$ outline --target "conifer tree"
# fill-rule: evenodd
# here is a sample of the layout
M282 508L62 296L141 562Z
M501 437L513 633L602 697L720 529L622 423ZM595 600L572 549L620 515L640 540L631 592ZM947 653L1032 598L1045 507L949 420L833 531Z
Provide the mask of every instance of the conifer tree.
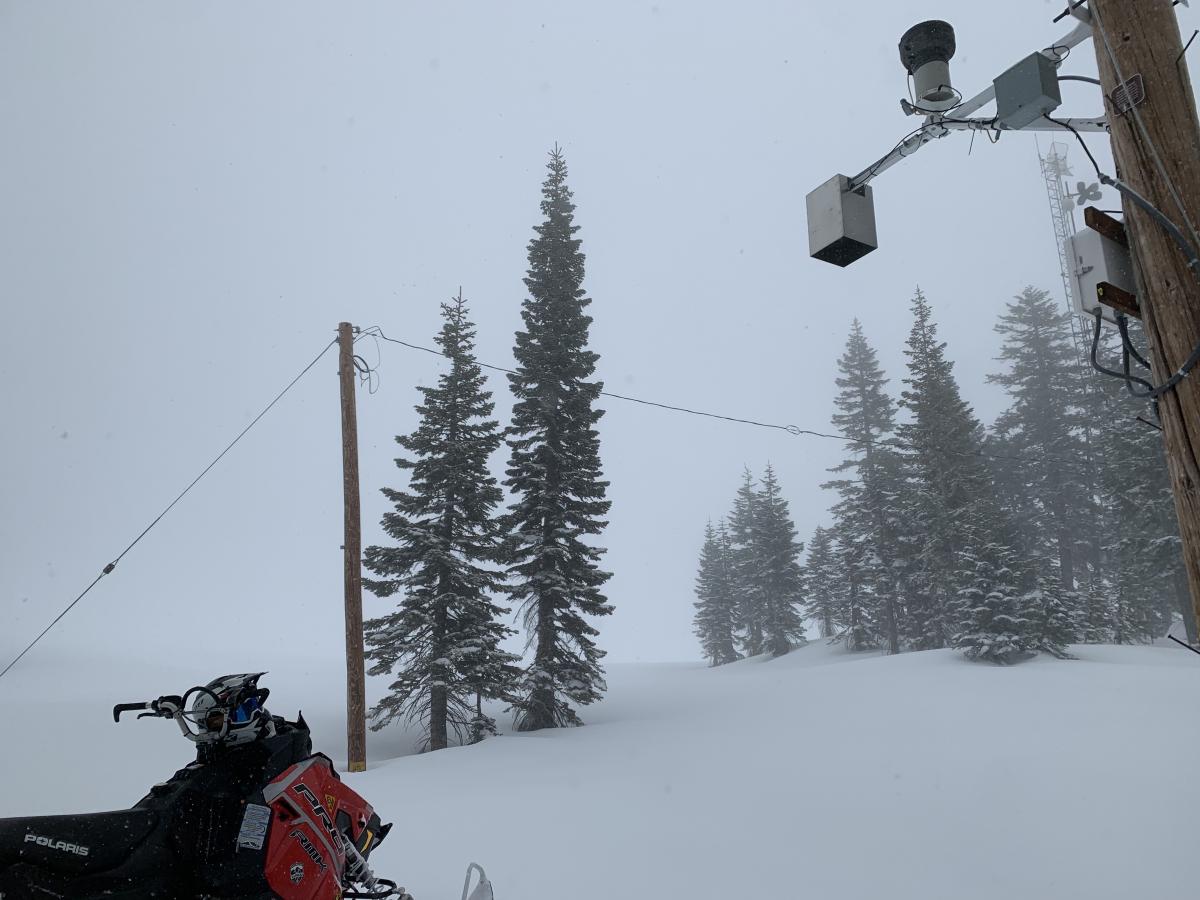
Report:
M1012 401L993 426L1006 454L1021 459L1004 463L1005 486L1014 515L1022 522L1026 546L1041 551L1048 547L1058 559L1061 592L1075 592L1080 538L1087 532L1080 526L1092 519L1092 500L1086 483L1087 467L1078 462L1084 455L1079 360L1070 339L1069 319L1047 292L1029 286L1009 304L994 329L1004 337L1000 360L1007 364L1004 372L988 376L989 382L1004 386Z
M883 642L874 595L870 588L870 573L874 567L862 565L870 553L862 547L862 538L838 520L831 529L836 563L841 574L842 588L838 593L839 609L835 618L840 628L834 639L842 642L847 649L857 652L879 647Z
M734 619L736 614L730 560L730 543L724 524L715 529L710 521L706 526L695 590L697 598L695 605L694 630L701 643L705 657L713 667L735 661L739 658L734 645Z
M833 508L847 563L851 568L865 604L870 605L888 652L897 653L900 648L900 620L903 603L900 575L903 565L898 553L902 545L897 503L902 492L900 459L889 442L895 427L895 403L886 391L887 380L857 318L853 323L845 350L838 362L839 375L836 381L839 391L835 398L834 426L847 437L848 458L831 471L850 475L826 484L837 491L841 500Z
M939 340L928 302L918 287L912 303L914 321L905 349L908 370L901 402L911 418L899 426L898 435L905 448L905 463L910 486L905 495L904 517L922 545L914 566L908 626L910 644L919 649L947 647L954 631L954 612L964 577L975 578L975 562L964 555L974 541L977 548L990 543L985 536L970 534L976 524L977 505L990 489L988 473L980 455L982 428L961 396L953 374L953 364L945 356L945 344Z
M398 610L365 623L370 674L399 673L386 695L372 711L373 728L380 729L398 716L422 722L425 748L435 750L447 747L450 733L477 736L476 697L510 700L518 658L502 649L501 642L513 632L499 618L510 611L492 601L502 581L495 569L499 533L493 512L503 496L488 468L488 459L501 443L497 423L490 418L494 406L474 354L474 329L461 295L442 307L444 323L436 342L451 362L434 387L421 387L420 424L412 434L395 438L407 454L395 462L410 473L408 490L382 489L395 508L383 516L382 527L396 544L366 548L364 564L377 577L363 582L379 598L402 594Z
M838 617L842 604L842 573L835 557L833 537L828 529L818 526L808 544L808 554L805 566L806 582L808 592L806 614L817 622L819 637L826 639L834 637L840 629Z
M758 561L756 568L757 591L761 604L764 650L776 657L786 654L795 644L804 643L805 630L799 608L803 602L803 573L798 559L804 546L797 542L795 528L772 466L767 464L755 506L754 546Z
M1027 622L1026 630L1030 649L1044 652L1061 659L1071 658L1067 650L1068 645L1078 640L1080 614L1076 604L1080 595L1076 592L1063 591L1061 585L1061 571L1056 557L1053 567L1043 564L1032 588L1020 598L1019 608Z
M905 462L908 474L905 520L922 545L913 576L916 596L910 606L913 645L918 648L959 645L972 657L1015 659L1028 649L1030 624L1018 599L1034 589L1033 568L1018 555L1019 539L996 494L992 474L983 455L983 430L968 404L962 399L944 343L939 341L930 306L919 289L913 299L914 323L907 343L908 375L901 401L912 417L897 430L906 449ZM1025 629L1025 635L1008 629Z
M761 582L760 571L761 555L756 543L757 534L756 523L759 498L750 469L745 466L742 483L738 490L727 522L731 548L730 558L733 580L738 642L745 656L754 656L764 652L764 601L760 588Z
M607 484L602 478L597 422L604 412L594 408L603 384L593 379L598 355L588 348L590 317L584 312L591 302L583 288L584 262L564 155L556 146L550 157L541 198L542 221L528 247L527 296L522 306L523 330L517 333L514 351L518 369L508 377L515 399L507 440L511 453L505 484L516 496L504 523L509 534L508 570L513 581L510 591L523 616L534 655L524 674L521 696L514 703L517 729L530 730L583 724L571 704L587 705L599 699L605 687L601 663L604 653L595 642L598 632L588 618L609 615L613 609L600 590L610 575L599 567L603 549L588 541L603 531L610 502L605 499Z
M1013 552L1008 546L994 544L963 551L964 572L969 574L953 602L957 631L952 640L954 646L963 650L968 659L980 659L1002 664L1010 664L1029 656L1036 645L1031 633L1033 628L1025 615L1027 605L1023 600Z

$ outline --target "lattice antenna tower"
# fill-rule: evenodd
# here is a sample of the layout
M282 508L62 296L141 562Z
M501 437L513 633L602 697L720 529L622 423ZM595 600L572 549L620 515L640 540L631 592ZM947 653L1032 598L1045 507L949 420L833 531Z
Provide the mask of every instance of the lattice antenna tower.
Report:
M1067 146L1060 142L1052 142L1046 155L1042 155L1039 147L1039 162L1046 188L1059 263L1065 302L1070 305L1071 262L1066 252L1066 241L1076 233L1073 198L1069 195L1065 179L1072 174L1067 158Z
M1049 149L1044 156L1038 147L1039 162L1048 198L1056 249L1059 259L1064 301L1069 312L1073 336L1081 366L1086 367L1087 344L1071 302L1072 262L1067 252L1067 240L1077 234L1074 213L1076 195L1070 193L1066 179L1073 174L1067 158L1068 145L1056 141L1051 143Z

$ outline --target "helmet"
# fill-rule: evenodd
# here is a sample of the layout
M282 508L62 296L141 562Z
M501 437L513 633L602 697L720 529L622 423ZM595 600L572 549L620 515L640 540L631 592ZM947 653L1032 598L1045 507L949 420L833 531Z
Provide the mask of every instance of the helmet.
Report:
M227 675L213 680L203 687L192 688L187 694L195 694L195 700L184 715L196 729L194 739L199 743L238 745L276 734L272 715L262 706L269 694L269 689L257 687L258 680L264 673Z

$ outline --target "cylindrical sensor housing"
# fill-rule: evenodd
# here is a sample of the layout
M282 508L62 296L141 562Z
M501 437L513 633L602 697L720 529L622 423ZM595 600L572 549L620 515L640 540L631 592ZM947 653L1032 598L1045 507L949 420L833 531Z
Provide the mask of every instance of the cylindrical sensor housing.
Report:
M959 96L952 86L948 63L955 53L956 48L953 28L946 22L939 20L929 20L912 27L902 36L899 47L901 61L908 73L914 77L914 104L923 109L937 111L948 109L956 104Z

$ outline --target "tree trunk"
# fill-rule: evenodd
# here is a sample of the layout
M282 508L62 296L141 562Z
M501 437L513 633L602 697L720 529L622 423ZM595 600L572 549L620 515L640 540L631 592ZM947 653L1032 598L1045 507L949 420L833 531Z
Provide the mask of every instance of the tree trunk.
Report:
M444 685L432 685L430 699L429 750L445 749L448 745L448 688ZM444 572L439 580L439 590L443 598L436 611L432 640L434 648L435 659L444 659L446 651L445 643L448 626L448 617L444 598L448 587L447 578ZM442 672L443 681L449 677L449 672Z
M894 655L899 653L898 619L894 591L888 595L885 606L886 606L888 647L888 653Z
M1062 589L1067 592L1074 592L1075 586L1073 540L1065 510L1065 504L1057 485L1054 486L1056 495L1052 508L1054 518L1058 525L1057 539L1060 568L1060 577Z
M435 686L431 688L430 711L430 728L429 747L431 751L445 749L448 745L448 729L447 725L448 713L448 692L445 686Z

